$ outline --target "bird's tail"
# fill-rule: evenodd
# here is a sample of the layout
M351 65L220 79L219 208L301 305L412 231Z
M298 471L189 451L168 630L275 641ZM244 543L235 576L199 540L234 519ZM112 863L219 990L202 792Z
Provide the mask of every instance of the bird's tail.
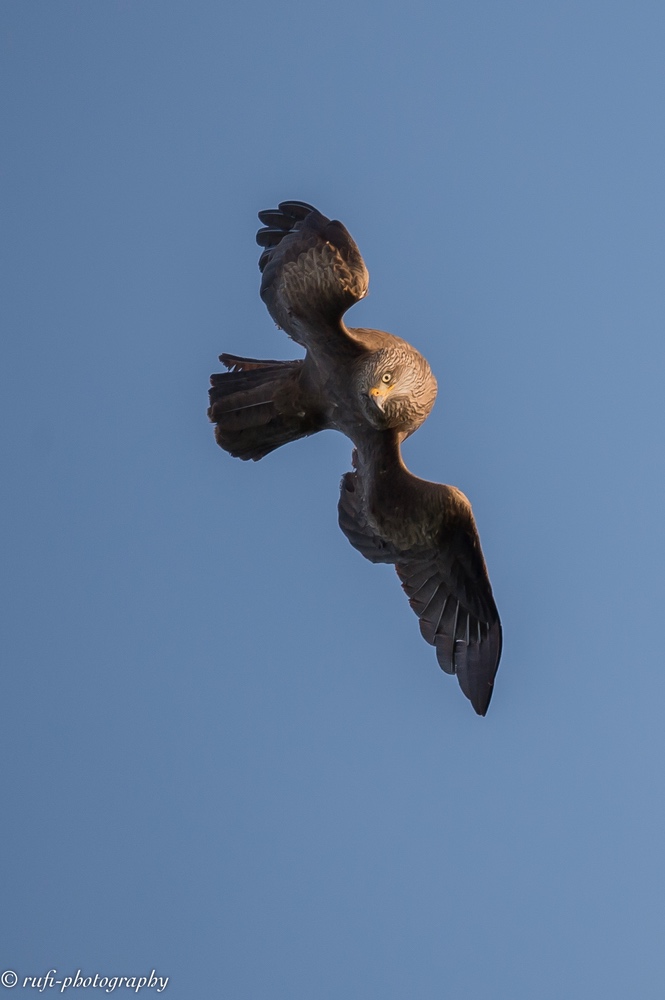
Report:
M230 371L211 375L209 418L215 425L215 436L218 444L236 458L257 460L284 444L315 432L323 426L309 407L303 407L300 379L303 360L282 361L246 359L223 353L219 358Z

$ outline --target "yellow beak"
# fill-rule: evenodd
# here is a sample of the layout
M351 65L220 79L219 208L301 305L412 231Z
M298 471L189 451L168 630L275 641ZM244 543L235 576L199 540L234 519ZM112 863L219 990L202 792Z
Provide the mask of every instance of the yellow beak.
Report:
M384 410L387 396L394 389L394 384L382 384L374 386L369 390L369 394L377 407L382 411Z

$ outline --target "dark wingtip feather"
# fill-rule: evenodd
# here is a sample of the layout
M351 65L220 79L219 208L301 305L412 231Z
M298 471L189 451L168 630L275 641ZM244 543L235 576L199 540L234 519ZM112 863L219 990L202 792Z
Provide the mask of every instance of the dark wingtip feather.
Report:
M293 200L295 201L287 201L279 203L278 207L280 212L288 214L299 221L303 220L309 213L318 211L311 205L301 201Z
M293 220L283 213L280 213L279 210L264 210L258 213L259 220L267 227L280 229L287 231L291 227Z
M494 680L497 672L501 652L502 634L500 622L496 621L491 624L477 623L478 635L467 636L467 641L457 639L454 651L456 672L461 689L479 716L486 716L493 693Z
M262 274L271 257L271 250L279 244L283 238L295 228L312 213L316 213L316 208L306 203L298 201L286 201L279 204L278 209L263 210L257 214L259 219L266 228L259 229L256 235L256 241L260 247L265 248L259 259L259 268Z
M456 672L461 689L472 705L477 714L484 716L489 706L493 688L493 681L488 680L483 646L477 642L466 644L459 640L455 643L455 652Z
M271 249L266 249L260 256L258 264L260 272L263 273L264 270L271 257Z
M282 239L286 233L284 230L272 228L264 228L258 230L256 234L256 241L259 246L269 248L276 246Z
M294 223L301 221L311 213L317 211L311 204L294 200L281 202L276 209L261 210L258 214L259 220L266 226L270 228L278 228L288 232L293 227Z

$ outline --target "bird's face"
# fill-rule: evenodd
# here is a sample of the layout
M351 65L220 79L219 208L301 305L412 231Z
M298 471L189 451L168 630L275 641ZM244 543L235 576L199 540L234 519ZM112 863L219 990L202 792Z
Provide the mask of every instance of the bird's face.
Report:
M361 406L370 423L378 429L396 429L411 433L422 423L429 413L436 395L436 382L425 359L413 349L406 351L397 348L377 350L363 360L358 371L357 385Z

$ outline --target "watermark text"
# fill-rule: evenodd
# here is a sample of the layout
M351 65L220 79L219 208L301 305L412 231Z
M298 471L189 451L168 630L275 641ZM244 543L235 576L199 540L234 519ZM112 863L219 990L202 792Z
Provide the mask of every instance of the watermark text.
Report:
M0 984L7 989L17 987L31 989L41 993L48 989L55 988L60 994L71 988L97 988L109 994L117 990L129 990L138 994L143 989L154 989L157 994L164 991L169 981L169 977L158 976L154 969L146 976L108 976L97 973L85 976L80 968L73 976L62 976L58 978L58 970L52 969L40 976L25 976L21 978L13 969L7 969L0 976Z

